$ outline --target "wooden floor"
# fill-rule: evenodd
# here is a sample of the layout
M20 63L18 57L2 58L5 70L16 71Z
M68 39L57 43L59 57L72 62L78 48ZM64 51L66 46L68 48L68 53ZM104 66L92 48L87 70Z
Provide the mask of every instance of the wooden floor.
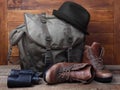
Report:
M94 81L92 83L85 85L84 85L80 83L66 83L54 85L47 85L47 84L43 82L39 85L36 85L32 87L22 88L8 88L7 85L7 78L9 74L10 70L14 68L15 69L19 69L19 66L15 66L11 65L13 66L0 66L0 90L120 90L120 70L111 70L113 71L113 75L114 75L112 83L106 83L108 84L103 83L99 83ZM111 69L114 68L113 66Z

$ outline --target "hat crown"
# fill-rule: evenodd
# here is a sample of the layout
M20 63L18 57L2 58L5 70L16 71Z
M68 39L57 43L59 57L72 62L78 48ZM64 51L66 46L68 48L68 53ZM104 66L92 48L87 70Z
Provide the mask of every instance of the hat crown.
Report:
M73 2L68 1L64 3L63 4L59 9L61 11L69 14L70 15L74 17L72 18L78 18L77 20L81 20L79 18L81 17L83 18L81 19L85 19L81 21L81 23L85 23L88 24L90 17L90 15L86 9L79 5ZM82 12L82 13L81 14L81 12ZM76 16L76 14L77 14L77 15ZM78 15L79 15L79 16L78 17Z
M90 15L88 11L80 5L76 3L68 1L66 3L65 1L57 11L53 11L53 15L54 15L59 18L69 23L78 29L83 30L85 30L83 32L86 30L90 19Z

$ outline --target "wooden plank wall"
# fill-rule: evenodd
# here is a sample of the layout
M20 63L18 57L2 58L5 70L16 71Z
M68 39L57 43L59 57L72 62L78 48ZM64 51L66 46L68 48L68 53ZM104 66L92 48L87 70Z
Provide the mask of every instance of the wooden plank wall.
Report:
M112 60L116 62L116 64L120 64L120 0L115 0L114 11L114 39L115 37L114 41L115 40L114 44L115 44L114 48L115 50L114 57L115 55L115 60Z
M7 50L8 44L8 40L7 35L8 37L7 33L8 33L6 26L7 25L6 22L6 5L4 0L0 0L0 64L7 64L6 57Z
M77 3L82 5L84 7L90 12L91 18L88 28L88 32L91 34L88 36L87 35L86 44L87 44L91 45L93 41L100 42L105 48L104 63L107 64L120 64L120 60L119 62L120 57L119 54L120 50L119 46L120 44L120 40L118 39L120 35L119 30L120 29L119 26L120 18L119 14L120 10L117 8L120 8L119 3L120 5L120 1L118 0L70 0L68 1L73 1ZM5 53L1 56L5 58L7 50L9 43L8 45L8 40L9 32L17 26L23 23L24 21L24 16L23 16L25 12L30 13L38 13L45 12L49 14L52 14L52 10L54 9L58 9L62 4L64 2L69 0L0 0L6 5L2 7L4 9L5 7L5 12L2 12L6 14L5 16L6 20L5 20L7 28L3 30L8 32L2 32L4 33L6 37L2 40L6 40L7 42L1 45L4 45L5 51L4 51ZM16 59L18 56L18 50L15 48L17 48L16 46L13 50L12 56ZM0 64L4 64L5 60L3 61L1 57L0 62ZM0 54L2 53L1 51ZM3 17L2 15L1 17ZM6 38L7 36L7 40Z

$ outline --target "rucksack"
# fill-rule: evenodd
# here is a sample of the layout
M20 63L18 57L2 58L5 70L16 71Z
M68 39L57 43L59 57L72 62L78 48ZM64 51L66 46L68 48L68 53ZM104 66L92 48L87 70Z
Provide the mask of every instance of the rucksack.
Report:
M60 62L81 62L83 52L85 43L85 34L83 33L79 30L75 28L71 25L68 23L64 22L64 21L59 19L53 15L46 15L45 13L39 14L31 14L25 13L24 15L25 23L19 26L15 29L10 32L10 45L11 47L17 45L19 50L20 63L21 69L30 69L34 71L36 71L43 72L44 68L49 66L50 65ZM9 52L8 58L10 57L11 51L10 49Z

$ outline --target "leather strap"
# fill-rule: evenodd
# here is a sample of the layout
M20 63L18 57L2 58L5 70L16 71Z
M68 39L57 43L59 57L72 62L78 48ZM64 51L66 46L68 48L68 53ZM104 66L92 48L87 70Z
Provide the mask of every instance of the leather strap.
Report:
M46 68L52 64L53 64L53 56L51 51L51 47L50 47L52 39L50 35L46 24L47 22L46 14L44 13L42 13L40 19L41 19L43 32L46 34L46 39L45 37L46 43L46 49L45 58L45 62Z
M7 60L9 63L15 65L20 63L20 61L18 59L16 63L10 60L12 52L13 45L10 43L9 50L8 48Z
M69 24L65 24L67 25L66 32L68 34L66 34L68 45L69 46L67 51L68 61L69 62L73 61L72 60L72 47L73 37L71 32L71 28Z
M11 63L12 64L13 64L12 60L11 62L10 59L12 51L12 47L11 43L8 51L7 60L7 61Z

